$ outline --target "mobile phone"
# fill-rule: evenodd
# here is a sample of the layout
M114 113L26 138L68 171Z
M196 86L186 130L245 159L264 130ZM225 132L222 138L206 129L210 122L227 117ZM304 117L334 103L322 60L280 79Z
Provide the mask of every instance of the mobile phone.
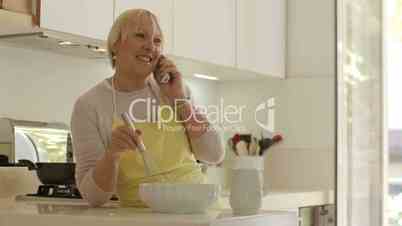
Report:
M158 73L160 68L160 62L163 57L164 59L164 57L162 54L159 58L155 68L154 73L155 78L158 83L165 84L169 83L172 77L170 74L171 73L167 73L162 75Z
M159 81L160 83L165 84L169 83L171 77L169 73L162 75Z

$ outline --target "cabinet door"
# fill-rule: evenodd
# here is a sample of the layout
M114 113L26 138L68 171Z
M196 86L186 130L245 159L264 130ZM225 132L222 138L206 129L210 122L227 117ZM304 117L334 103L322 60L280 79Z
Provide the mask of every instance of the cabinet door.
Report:
M332 0L305 0L301 1L290 1L288 7L288 31L287 50L287 77L311 76L316 77L335 77L335 66L334 62L336 61L335 48L337 35L335 29L335 24L336 14L335 5L336 1Z
M43 0L41 2L41 27L48 29L60 31L103 40L107 39L108 32L113 22L113 0L105 0L101 1L95 0L73 0L65 1Z
M141 8L149 10L153 13L159 18L159 22L164 36L165 41L164 50L165 53L172 53L173 43L173 0L116 0L115 13L116 11L116 17L126 10L133 8Z
M235 1L231 0L175 0L174 9L174 54L180 56L221 65L231 66L235 66Z
M237 0L237 50L237 62L239 68L277 77L284 77L285 70L286 18L286 0Z

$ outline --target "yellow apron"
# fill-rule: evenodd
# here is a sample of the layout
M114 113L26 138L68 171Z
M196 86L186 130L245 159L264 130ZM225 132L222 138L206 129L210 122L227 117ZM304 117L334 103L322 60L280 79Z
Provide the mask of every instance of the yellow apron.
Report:
M138 192L139 184L144 183L160 182L167 183L205 183L206 179L196 161L190 150L190 145L186 136L183 125L173 120L168 120L171 113L166 107L162 107L160 117L164 120L160 124L151 122L139 123L135 123L136 128L142 131L142 137L147 150L152 159L157 165L159 172L151 176L146 177L142 158L138 151L130 151L126 152L122 155L120 160L117 187L117 192L122 206L142 207L146 207L144 203L140 200ZM123 120L118 117L114 117L112 130L124 124Z

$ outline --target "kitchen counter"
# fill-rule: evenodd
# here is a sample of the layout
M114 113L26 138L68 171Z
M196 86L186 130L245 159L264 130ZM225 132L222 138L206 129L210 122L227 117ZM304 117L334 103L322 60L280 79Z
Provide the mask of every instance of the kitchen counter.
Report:
M76 226L88 226L92 225L103 226L115 225L124 226L134 226L138 225L157 226L194 226L212 225L221 226L229 225L232 226L267 226L272 225L279 226L297 226L297 212L287 211L260 211L259 214L251 216L233 216L230 209L211 209L206 214L192 215L164 214L154 213L149 209L121 208L112 203L102 208L91 208L83 202L60 202L54 201L50 202L42 201L26 201L0 200L0 226L5 226L12 225L16 226L23 225L37 226L41 225Z
M267 210L284 210L297 211L300 207L317 206L325 205L330 204L334 204L334 193L332 189L327 191L271 191L264 195L262 203L262 209ZM226 208L230 208L229 199L229 192L224 192L221 203Z

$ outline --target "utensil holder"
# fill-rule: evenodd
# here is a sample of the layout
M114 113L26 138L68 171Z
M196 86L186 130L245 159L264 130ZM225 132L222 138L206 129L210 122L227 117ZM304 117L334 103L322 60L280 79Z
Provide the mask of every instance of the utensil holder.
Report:
M252 156L240 156L235 159L232 169L231 192L229 201L234 215L253 215L258 213L262 205L263 189L263 178L264 160L262 157Z

